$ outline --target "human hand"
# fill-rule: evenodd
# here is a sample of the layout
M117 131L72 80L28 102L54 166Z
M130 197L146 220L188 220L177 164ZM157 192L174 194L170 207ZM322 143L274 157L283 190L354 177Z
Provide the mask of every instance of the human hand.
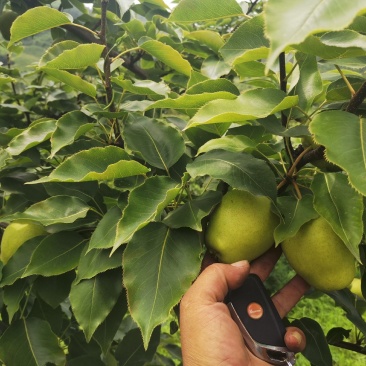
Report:
M180 308L180 317L181 339L184 366L264 366L268 364L254 356L247 348L238 327L232 318L224 300L229 290L235 289L241 285L249 273L256 273L263 281L268 277L281 254L280 249L272 249L249 265L248 261L242 261L231 265L216 263L208 266L200 275L195 282L183 297ZM295 276L291 281L272 297L274 303L281 317L285 316L300 299L310 286L301 277ZM297 328L289 327L285 335L285 342L290 351L297 352L304 350L306 340L302 331Z

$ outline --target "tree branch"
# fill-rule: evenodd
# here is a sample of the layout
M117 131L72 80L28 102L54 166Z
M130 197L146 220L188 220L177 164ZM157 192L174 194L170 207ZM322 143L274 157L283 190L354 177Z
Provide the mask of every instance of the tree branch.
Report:
M285 54L286 53L282 52L279 57L279 62L280 84L280 89L285 93L287 93L287 84L286 65ZM293 162L294 158L294 150L291 141L291 139L287 137L284 137L284 143L287 155L288 155L290 163L291 162ZM282 125L283 127L287 127L288 118L287 117L282 110L281 115L281 119Z
M351 99L346 109L347 112L351 113L355 113L358 108L362 103L366 97L366 82L364 82L357 92L355 94Z
M64 25L62 27L79 38L83 41L88 43L92 43L103 44L99 38L93 36L92 32L88 32L81 28L70 25ZM144 70L136 65L135 60L131 60L128 58L122 58L124 61L123 66L127 69L132 72L141 79L147 79L147 75ZM112 50L108 54L113 58L118 56L118 52Z
M365 347L360 346L360 345L348 342L342 341L338 341L340 342L330 343L330 344L339 348L350 350L357 353L364 354L366 355L366 351Z
M251 13L252 12L259 1L260 0L256 0L252 2L251 3L251 4L246 14L247 15Z

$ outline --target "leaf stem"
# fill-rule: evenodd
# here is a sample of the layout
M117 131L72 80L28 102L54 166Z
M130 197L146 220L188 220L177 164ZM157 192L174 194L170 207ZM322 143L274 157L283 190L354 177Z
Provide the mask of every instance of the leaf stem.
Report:
M287 84L286 65L285 54L283 51L279 56L279 62L280 84L280 89L285 93L287 93ZM290 161L293 162L294 150L292 146L291 139L287 137L284 137L284 143L286 151L287 154ZM287 127L288 119L282 110L281 115L281 119L282 125L283 127Z
M356 93L354 89L345 75L338 65L335 65L336 68L340 74L343 80L347 86L350 91L352 98Z
M101 21L100 38L101 42L105 47L103 52L104 62L104 84L106 92L106 100L108 107L109 111L113 113L116 111L114 103L114 95L111 83L111 59L109 55L109 48L107 42L106 36L107 30L107 9L109 0L102 0L101 5ZM112 120L112 125L115 137L115 140L122 148L124 144L121 135L120 127L118 121L115 119Z
M139 47L135 47L124 51L113 57L112 62L116 61L117 59L122 57L124 55L133 51L138 50L141 48Z

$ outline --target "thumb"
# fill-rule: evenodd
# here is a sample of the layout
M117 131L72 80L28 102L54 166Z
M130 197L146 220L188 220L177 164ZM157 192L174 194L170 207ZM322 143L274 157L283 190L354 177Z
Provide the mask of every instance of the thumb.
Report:
M248 261L241 261L236 263L230 264L215 263L208 266L200 275L188 291L185 296L191 300L196 299L201 303L209 303L222 302L229 291L240 286L249 273L250 266Z

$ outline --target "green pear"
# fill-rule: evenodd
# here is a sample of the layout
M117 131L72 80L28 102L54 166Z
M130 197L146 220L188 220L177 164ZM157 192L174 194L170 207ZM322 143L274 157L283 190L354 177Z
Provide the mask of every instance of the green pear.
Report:
M319 217L304 224L300 229L295 236L285 240L281 245L284 253L289 263L297 273L305 279L313 287L322 291L330 291L343 289L349 285L355 276L356 264L355 258L347 248L343 242L336 234L328 222L323 217Z
M351 283L348 287L352 293L356 295L362 299L365 299L362 293L361 284L361 279L359 278L354 278Z
M4 231L1 243L1 259L4 264L6 264L20 246L28 240L34 237L46 234L45 228L41 225L33 221L27 220L15 220L8 225Z
M207 229L205 238L207 247L216 255L221 262L227 263L231 263L245 259L250 261L258 257L269 249L274 243L273 233L275 228L279 223L279 219L271 210L271 202L267 197L261 196L255 196L246 191L234 190L230 190L223 198L221 202L211 216Z

